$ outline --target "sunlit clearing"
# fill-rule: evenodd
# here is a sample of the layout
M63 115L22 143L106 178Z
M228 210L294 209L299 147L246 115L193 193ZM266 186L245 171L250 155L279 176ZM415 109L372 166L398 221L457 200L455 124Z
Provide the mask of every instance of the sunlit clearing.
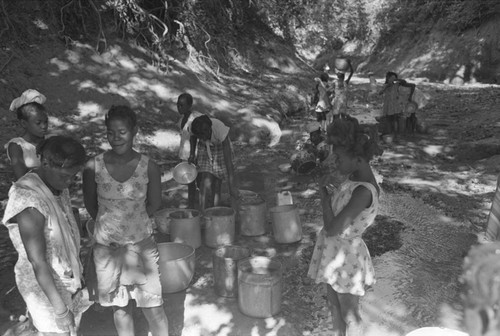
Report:
M38 18L34 20L33 23L36 27L42 30L47 30L48 28L47 24L46 24L39 18Z
M49 63L54 65L58 67L58 71L61 72L68 70L69 70L70 66L69 64L60 60L56 58L52 58L49 62ZM56 72L51 72L50 74L54 76L60 75Z
M317 192L317 191L312 189L308 189L306 190L302 192L301 191L301 196L305 198L309 198L316 194Z
M177 131L169 130L162 130L156 132L151 136L147 137L153 146L155 146L162 150L173 151L178 150L180 141L180 136Z
M441 145L428 145L423 148L423 150L424 152L431 156L434 156L443 152L443 146Z
M101 117L102 106L94 102L78 102L77 110L78 110L81 117L84 117L93 118L88 121L93 121L100 122L102 118Z
M217 332L217 335L227 335L230 330L226 330L222 332L230 323L233 317L232 313L223 308L219 308L216 304L210 303L200 303L200 298L196 295L189 293L186 294L185 305L186 306L184 323L187 329L195 329L191 326L196 326L196 329L206 332L204 334Z

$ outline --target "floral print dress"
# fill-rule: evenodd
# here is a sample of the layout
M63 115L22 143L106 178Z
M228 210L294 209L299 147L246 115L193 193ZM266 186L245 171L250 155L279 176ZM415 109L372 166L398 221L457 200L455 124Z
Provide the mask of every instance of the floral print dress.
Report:
M93 251L93 259L95 264L99 303L103 306L126 306L130 300L135 299L138 308L158 307L163 303L162 296L158 262L159 256L156 244L152 236L153 231L152 222L148 215L146 210L147 190L149 181L148 174L148 167L149 157L142 155L134 172L128 180L121 182L114 179L109 173L106 167L103 154L95 156L95 180L97 185L98 207L94 237L96 244Z
M359 185L368 188L372 194L372 204L358 215L350 226L337 236L327 237L323 228L319 233L307 275L319 283L328 283L337 292L361 296L365 294L365 287L375 284L374 271L369 252L362 238L362 234L368 226L372 224L378 212L379 203L377 189L371 183L363 182L356 182L348 180L342 184L338 193L334 195L331 205L335 216L348 204L353 192Z

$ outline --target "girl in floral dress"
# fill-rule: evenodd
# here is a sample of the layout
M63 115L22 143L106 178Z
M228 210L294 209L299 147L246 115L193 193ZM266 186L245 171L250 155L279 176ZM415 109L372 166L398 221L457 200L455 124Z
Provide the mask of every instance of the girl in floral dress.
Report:
M334 335L346 335L347 327L352 325L354 331L358 328L361 320L359 312L359 298L365 294L365 288L375 283L374 271L368 249L362 239L362 234L367 227L371 225L378 211L378 201L379 189L369 163L373 156L380 153L377 142L377 134L373 131L363 130L355 118L346 115L346 118L334 120L327 130L327 140L333 147L333 153L336 157L337 170L341 174L349 177L331 196L327 188L331 176L323 176L320 181L320 193L324 225L318 236L309 269L308 275L318 283L326 283L328 304L333 320Z
M131 300L135 300L137 307L141 308L149 323L151 334L155 336L168 335L168 322L164 311L158 261L159 257L157 247L152 235L152 222L150 217L161 205L161 188L159 167L146 156L135 151L132 146L137 130L136 114L127 106L113 106L106 115L107 137L112 149L96 156L88 162L83 174L83 189L85 205L90 215L95 221L93 255L96 281L92 281L91 276L87 279L89 291L94 288L97 301L103 306L112 306L114 313L114 322L119 336L134 336L134 324Z

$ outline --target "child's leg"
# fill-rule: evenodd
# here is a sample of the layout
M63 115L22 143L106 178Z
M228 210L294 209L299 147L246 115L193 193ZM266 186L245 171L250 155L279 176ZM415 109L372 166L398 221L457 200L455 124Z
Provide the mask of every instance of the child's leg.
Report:
M340 302L337 293L330 285L326 284L327 288L327 298L328 306L332 316L333 332L333 336L346 336L346 324L342 318Z
M134 324L132 311L132 307L130 304L125 307L113 307L113 315L115 327L119 336L135 336L134 328Z
M214 206L219 206L221 199L221 190L222 180L214 176L215 178L213 185L214 185L214 189L213 187L214 193Z
M359 311L359 296L353 295L352 294L336 293L340 304L342 318L346 325L346 331L348 331L349 336L362 336L363 334L361 328L361 317Z
M196 181L192 182L193 183L188 184L188 208L193 209L195 208L196 200Z
M216 178L213 174L206 172L202 172L199 177L200 199L200 210L202 211L207 208L214 207L214 183Z
M168 326L168 320L164 310L163 306L158 306L160 307L142 308L142 310L148 322L150 330L152 336L164 336L164 335L168 336L169 331Z

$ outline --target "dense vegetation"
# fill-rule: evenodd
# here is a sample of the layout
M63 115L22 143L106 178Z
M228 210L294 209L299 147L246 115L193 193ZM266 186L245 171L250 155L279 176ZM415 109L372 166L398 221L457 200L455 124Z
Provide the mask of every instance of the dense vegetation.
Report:
M11 1L1 0L0 15L1 24L0 41L14 41L19 44L34 35L28 23L43 24L59 38L69 43L74 40L86 40L91 42L99 52L105 49L108 37L115 33L131 39L150 50L152 62L163 68L171 56L185 60L189 59L206 64L213 71L237 70L243 67L251 69L256 46L273 39L287 44L308 58L312 58L340 50L347 45L352 46L346 51L363 58L374 52L379 51L403 38L411 39L427 34L434 29L458 36L469 30L478 28L483 23L500 15L500 3L496 0L285 0L57 0Z

